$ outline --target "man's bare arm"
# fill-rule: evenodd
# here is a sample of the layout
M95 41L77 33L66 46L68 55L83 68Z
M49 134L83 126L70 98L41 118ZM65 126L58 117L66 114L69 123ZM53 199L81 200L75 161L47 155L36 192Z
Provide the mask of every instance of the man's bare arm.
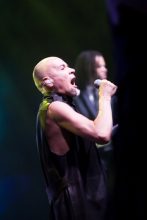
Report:
M107 143L111 138L112 126L112 122L111 101L111 97L115 91L115 86L111 83L105 80L99 91L100 91L99 98L99 111L97 116L95 120L93 121L80 114L73 110L70 106L65 103L58 101L52 102L49 107L47 115L54 120L59 126L63 127L77 135L90 138L100 143Z

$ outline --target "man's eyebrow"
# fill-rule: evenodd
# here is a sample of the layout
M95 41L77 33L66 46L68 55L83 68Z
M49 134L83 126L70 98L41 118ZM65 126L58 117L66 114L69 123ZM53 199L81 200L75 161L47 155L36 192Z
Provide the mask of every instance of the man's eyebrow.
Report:
M60 63L59 67L67 67L69 66L65 63L61 64Z

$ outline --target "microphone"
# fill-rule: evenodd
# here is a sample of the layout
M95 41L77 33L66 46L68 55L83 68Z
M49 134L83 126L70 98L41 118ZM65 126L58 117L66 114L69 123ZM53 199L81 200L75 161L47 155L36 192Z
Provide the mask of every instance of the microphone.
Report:
M102 80L98 79L94 81L94 85L96 89L97 88L98 89L100 85Z

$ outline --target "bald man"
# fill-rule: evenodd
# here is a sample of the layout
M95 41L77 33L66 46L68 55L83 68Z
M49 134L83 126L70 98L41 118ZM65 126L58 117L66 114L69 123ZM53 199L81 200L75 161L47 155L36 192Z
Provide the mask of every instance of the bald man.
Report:
M46 190L49 202L49 220L100 220L104 219L106 203L107 203L107 187L105 181L105 175L102 169L98 153L96 149L95 142L102 144L109 142L111 138L112 128L111 98L116 91L117 87L109 81L105 80L102 80L99 90L99 111L94 121L90 120L76 111L73 101L73 97L79 94L79 90L76 85L75 80L75 70L69 67L65 61L57 57L47 57L39 62L35 67L33 73L34 82L37 88L43 94L43 99L39 107L37 118L37 144L46 185Z

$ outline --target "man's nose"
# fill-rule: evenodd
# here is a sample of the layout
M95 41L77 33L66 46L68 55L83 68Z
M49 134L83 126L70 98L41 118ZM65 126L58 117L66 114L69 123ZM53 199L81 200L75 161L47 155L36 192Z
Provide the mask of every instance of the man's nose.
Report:
M75 74L75 69L74 68L70 68L70 74Z

